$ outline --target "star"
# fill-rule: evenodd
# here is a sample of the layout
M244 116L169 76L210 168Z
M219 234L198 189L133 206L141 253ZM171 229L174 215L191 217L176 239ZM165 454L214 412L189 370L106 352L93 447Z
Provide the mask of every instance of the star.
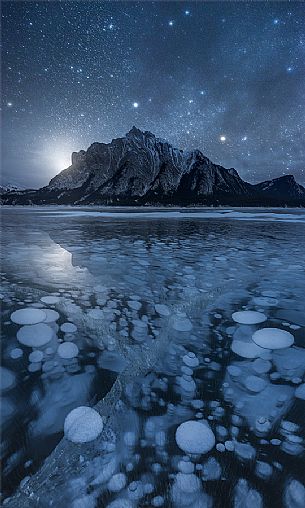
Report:
M13 103L12 105L12 102L7 102L7 107L12 107Z
M220 141L223 142L227 141L226 140L226 136L225 135L221 135L220 137Z
M174 25L174 21L172 20L171 19L168 23L169 26L173 26Z
M133 105L134 108L138 108L139 107L139 103L138 102L134 102Z
M189 10L185 10L185 15L189 15L190 13L190 11Z

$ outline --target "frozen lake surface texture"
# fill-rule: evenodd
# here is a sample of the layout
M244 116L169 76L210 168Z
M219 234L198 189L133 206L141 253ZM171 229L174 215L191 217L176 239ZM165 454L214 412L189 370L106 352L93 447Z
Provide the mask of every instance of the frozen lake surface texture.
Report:
M4 208L2 214L2 361L1 374L2 454L2 503L6 507L107 508L163 507L184 508L305 508L304 418L305 414L305 212L301 210L175 209L91 209L51 208Z

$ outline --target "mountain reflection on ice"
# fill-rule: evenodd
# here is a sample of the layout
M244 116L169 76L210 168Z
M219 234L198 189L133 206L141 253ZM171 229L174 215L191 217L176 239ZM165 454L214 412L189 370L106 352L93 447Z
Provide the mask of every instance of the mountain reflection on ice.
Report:
M250 221L222 218L215 210L212 217L192 216L151 219L147 215L129 220L128 214L104 216L75 212L70 208L57 214L48 209L4 209L2 264L3 341L2 346L3 497L5 507L34 507L61 506L75 508L157 506L190 507L278 507L299 508L305 506L304 470L305 348L304 333L305 235L298 211L280 212L282 221L271 220L268 213L256 211ZM76 444L62 435L66 415L79 406L92 406L103 418L103 429L93 441ZM81 440L86 423L85 419L68 437L78 432ZM22 313L12 315L17 309L28 309Z

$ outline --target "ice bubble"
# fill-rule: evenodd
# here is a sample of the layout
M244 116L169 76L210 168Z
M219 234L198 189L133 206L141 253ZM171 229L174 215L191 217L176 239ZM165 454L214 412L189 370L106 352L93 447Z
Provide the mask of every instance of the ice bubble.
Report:
M304 508L305 504L305 488L298 480L292 479L286 487L284 495L284 504L285 508Z
M261 359L262 358L257 358L252 364L252 368L255 372L259 374L263 374L269 372L272 366L272 364L270 361Z
M77 328L75 324L68 322L66 322L60 326L60 330L65 333L75 333L77 330Z
M192 352L188 352L187 354L183 356L183 361L188 367L192 367L193 368L198 366L199 365L199 361L195 354Z
M272 426L272 425L269 419L263 416L260 416L256 419L255 424L255 431L256 435L263 436L265 435L271 430Z
M240 479L237 484L234 491L235 493L234 508L263 508L263 501L261 495L255 490L249 488L248 483L245 479Z
M67 416L64 423L64 433L66 438L74 443L83 443L95 440L101 433L103 429L103 421L99 413L92 408L85 406L80 406L71 411Z
M17 338L20 343L29 347L40 347L46 345L52 338L54 333L51 327L43 323L32 325L28 325L21 327L17 334Z
M136 435L134 432L130 431L126 432L125 431L124 438L124 442L127 446L132 447L134 447L136 443Z
M37 362L41 362L44 356L42 352L38 350L36 350L31 353L30 353L29 357L29 361L32 362L36 363Z
M237 366L233 365L229 365L227 368L227 371L232 378L238 378L242 374L242 370Z
M124 498L120 498L113 501L109 504L108 503L107 508L133 508L134 504L133 506L132 502Z
M100 309L90 309L92 310L88 311L88 316L93 319L102 319L104 318L104 314L102 310Z
M255 469L255 472L257 476L263 479L268 479L272 476L273 470L272 466L269 464L261 461L257 461Z
M301 399L305 400L305 383L303 383L296 388L295 393L295 397Z
M36 372L40 370L41 370L41 362L36 362L34 363L30 363L28 367L28 371L31 372Z
M258 393L262 391L266 386L266 384L267 384L265 380L257 376L249 375L251 376L246 377L245 381L244 382L245 387L251 392Z
M8 369L2 366L0 366L0 387L2 391L10 390L11 389L15 386L15 382L16 378L14 373Z
M49 305L58 303L60 300L60 298L55 296L45 296L40 298L40 300L44 303Z
M137 311L141 309L142 305L141 302L139 302L135 300L129 300L127 303L129 307L133 310Z
M178 470L183 473L188 474L193 473L194 471L194 465L189 459L189 457L185 457L184 459L178 462Z
M305 350L302 348L293 347L293 348L278 350L273 352L273 360L276 366L278 373L285 379L290 380L295 377L303 377L305 370Z
M275 328L264 328L257 331L253 334L252 339L255 343L257 345L263 348L274 349L281 349L290 347L294 342L294 338L292 334L284 330L279 329Z
M191 322L188 318L180 315L176 315L172 327L177 331L186 332L191 331L192 327L192 323Z
M57 350L58 355L62 358L65 359L71 359L77 356L79 351L77 345L72 342L64 342L59 345L59 346Z
M18 359L22 357L23 356L23 352L22 349L18 348L15 348L10 351L10 357L13 359Z
M128 487L128 496L131 498L129 499L137 500L143 497L144 493L143 485L141 481L134 481L130 483Z
M46 318L46 313L42 310L34 308L25 308L16 311L12 313L10 318L13 323L24 325L32 325L43 322Z
M232 317L234 321L240 324L245 324L252 325L261 323L267 320L267 318L265 314L259 312L253 311L240 311L232 314Z
M167 305L161 304L156 304L155 307L156 312L160 315L164 316L168 316L170 315L170 311Z
M191 376L188 376L184 374L182 375L184 376L177 378L177 380L182 389L188 392L194 392L196 389L196 384L194 380L193 380Z
M151 502L153 507L158 507L163 506L164 502L164 498L161 496L157 496L155 497L151 500Z
M277 298L278 296L278 292L273 290L265 290L261 292L262 296L266 297Z
M266 353L267 350L260 347L252 342L246 342L238 340L233 340L231 346L232 351L243 358L256 358L261 356Z
M203 473L203 478L206 480L212 481L217 480L221 477L222 472L221 467L219 463L214 457L210 457L207 461L203 466L202 475Z
M76 499L72 502L71 508L95 508L96 505L95 500L92 496L87 495Z
M252 460L255 458L256 454L255 448L253 447L248 443L246 443L236 442L234 447L236 455L242 460Z
M225 440L224 446L225 444L225 449L228 451L234 451L235 446L233 441L229 440L227 440L226 442Z
M43 310L46 314L46 319L43 321L46 323L52 323L58 320L60 316L59 313L51 309L43 309Z
M187 453L194 454L205 454L213 448L215 444L215 436L210 428L207 423L199 422L190 420L183 423L177 428L176 433L176 442L179 448Z
M255 297L253 300L255 304L256 305L266 307L276 306L278 304L278 300L276 298L270 297L265 297L261 296L263 297Z
M193 494L191 493L197 492L201 490L201 484L199 478L194 474L189 474L177 473L175 481L175 485L181 492L186 493Z
M108 490L112 492L118 492L123 489L126 485L127 479L126 480L126 475L123 473L118 473L111 478L108 483Z

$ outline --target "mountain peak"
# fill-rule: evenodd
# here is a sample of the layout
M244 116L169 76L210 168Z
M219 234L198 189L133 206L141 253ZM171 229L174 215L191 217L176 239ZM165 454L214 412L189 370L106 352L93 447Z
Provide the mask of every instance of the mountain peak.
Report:
M149 131L143 131L135 126L134 125L126 135L127 138L136 138L141 139L144 137L156 138L154 137L156 136Z
M135 126L134 125L126 135L126 137L136 137L143 136L144 134L144 132L140 130L140 129Z
M277 181L281 181L289 183L296 183L295 178L292 174L287 174L289 175L284 175L274 179L272 180Z

